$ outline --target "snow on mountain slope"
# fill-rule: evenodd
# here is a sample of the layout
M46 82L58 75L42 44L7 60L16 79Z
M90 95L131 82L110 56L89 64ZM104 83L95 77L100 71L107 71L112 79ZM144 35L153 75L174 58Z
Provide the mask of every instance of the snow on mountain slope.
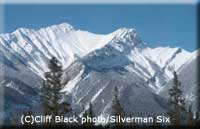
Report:
M62 82L65 86L62 92L72 96L72 105L77 112L82 113L82 106L88 107L88 105L91 101L94 105L94 112L99 115L105 115L110 113L112 98L112 91L114 87L118 87L120 94L120 99L127 112L132 111L129 109L134 109L139 115L152 114L159 114L165 112L167 108L165 102L167 100L159 95L166 91L173 76L173 70L178 71L183 81L192 86L195 86L195 80L191 77L189 81L186 75L188 72L195 73L193 69L196 59L196 52L191 53L177 47L178 48L163 47L151 48L145 45L135 29L121 28L109 34L95 34L85 31L75 29L70 25L65 23L51 26L37 30L21 28L10 34L0 34L0 64L4 72L0 74L0 76L8 78L5 84L3 80L0 80L1 83L6 85L4 87L14 90L20 95L29 93L29 90L20 90L20 84L12 82L21 82L26 89L34 88L36 92L41 85L41 78L44 72L48 70L47 63L48 59L54 56L60 60L64 68L64 73ZM12 91L9 90L8 96L12 96ZM152 104L151 110L147 106ZM65 99L69 99L65 95ZM188 95L192 93L191 91Z
M198 52L199 51L194 51L196 52L193 52L189 59L181 66L177 72L178 74L179 81L181 82L181 86L183 91L184 97L185 97L187 106L192 105L192 107L194 110L195 112L196 108L197 96L198 78L197 73L198 75L198 63L197 61L199 60L200 56ZM168 98L168 90L173 86L173 82L171 79L165 86L162 91L162 92L158 93L162 96L166 98Z
M155 62L162 68L163 68L167 67L166 71L169 77L173 76L170 74L168 74L170 70L174 70L176 71L190 58L191 54L191 53L187 51L180 48L161 47L158 47L153 49L151 48L144 49L143 54L147 57L151 59L151 60Z
M86 31L76 30L70 25L66 23L51 26L37 30L21 28L10 34L0 34L0 42L3 53L7 51L15 55L16 58L21 61L26 65L33 71L39 75L42 76L44 72L48 70L47 65L47 60L52 56L57 57L62 63L65 69L78 57L82 58L85 56L89 58L95 58L86 63L95 68L98 69L102 67L106 68L110 68L113 66L126 67L126 69L136 73L140 76L144 78L148 82L154 80L153 84L149 84L153 87L159 87L165 83L161 80L168 80L172 78L172 70L178 70L185 62L190 56L192 54L180 48L172 48L166 47L150 48L144 44L138 35L135 29L121 28L111 33L106 35L98 34L94 34ZM161 78L156 76L161 73L163 73ZM8 55L3 55L12 60Z
M140 116L150 115L163 114L166 110L165 101L153 92L150 87L148 87L144 80L144 78L139 76L133 72L124 70L120 68L102 69L98 69L89 66L80 60L74 62L71 66L66 69L65 75L66 79L70 78L74 76L73 82L76 82L77 76L80 80L74 86L71 90L72 100L72 105L75 110L79 113L83 113L83 105L86 109L91 101L92 102L94 111L96 115L100 115L105 116L111 113L111 108L112 98L114 87L118 87L120 94L120 100L122 103L124 108L126 109L125 112L128 116L130 112L136 115L142 115ZM83 69L78 72L73 72L77 69ZM146 105L152 105L152 108L150 108ZM65 90L67 89L69 85L65 86ZM70 84L71 82L67 83Z
M66 67L74 60L75 56L79 56L81 57L93 50L101 47L109 41L112 36L113 35L105 35L107 36L93 34L85 31L83 31L77 30L79 31L74 30L72 26L68 24L64 23L63 24L50 26L50 27L39 29L41 30L36 30L21 28L10 34L1 34L0 37L0 42L4 47L17 56L22 58L22 59L32 70L41 75L45 71L47 71L47 67L46 63L47 59L53 56L57 57L62 63Z
M147 69L150 69L150 71L149 71L151 75L149 81L147 82L150 82L149 85L151 87L158 92L160 92L167 82L173 78L173 71L178 71L189 59L192 55L193 54L183 49L179 48L161 47L153 48L146 47L146 48L142 50L142 54L143 58L148 60L150 62L144 61L140 62L141 65ZM141 63L144 62L146 63Z

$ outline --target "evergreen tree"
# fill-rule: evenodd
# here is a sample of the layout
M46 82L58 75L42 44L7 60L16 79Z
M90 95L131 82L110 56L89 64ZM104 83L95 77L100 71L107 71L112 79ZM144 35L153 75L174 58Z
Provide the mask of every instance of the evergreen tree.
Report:
M118 88L116 87L115 86L114 90L112 104L112 114L113 116L117 116L124 117L124 112L119 100L118 95ZM118 127L124 126L124 123L115 123L114 127L115 125L115 128Z
M88 112L88 116L92 118L95 117L94 114L93 110L93 106L91 102L90 101Z
M187 118L188 116L187 125L190 126L195 126L195 121L194 116L192 110L192 106L190 105L188 109L188 114Z
M119 88L115 87L113 95L113 101L112 99L113 102L112 107L113 111L113 115L118 116L124 116L124 112L119 100L118 95L118 89Z
M86 111L84 107L83 106L83 111L84 111L82 115L83 118L87 118L88 114L87 109Z
M24 116L32 116L33 115L34 117L34 113L33 112L30 108L24 112ZM35 126L36 126L36 122L32 123L34 124L29 123L25 123L24 126L24 127Z
M168 114L170 116L170 120L172 125L181 125L182 120L186 110L185 107L185 98L182 96L181 83L178 79L177 73L175 71L174 73L174 77L173 81L174 85L173 86L170 90L169 88L169 101L168 103L170 108Z
M61 103L62 94L60 92L64 85L61 84L61 80L63 72L62 70L62 66L60 62L54 57L52 57L49 61L48 68L49 66L49 71L44 73L45 80L44 78L43 81L43 86L40 91L41 98L43 106L43 110L45 115L52 115L52 116L54 119L56 115L63 115L68 112L70 111L70 104L66 103L67 102Z
M159 123L157 122L157 118L155 116L153 120L153 125L154 129L161 129L161 123Z
M200 127L200 116L199 111L196 111L196 112L195 116L193 113L192 108L193 107L189 106L188 113L187 126L190 127Z
M131 122L126 124L133 129L135 128L136 124L135 122ZM130 112L129 117L132 118L133 116L132 112L131 114Z
M3 123L5 123L12 126L16 126L21 125L20 121L20 117L19 114L13 113L12 114L11 112L10 117L9 119L4 121Z
M88 110L85 110L83 114L83 117L88 118L86 117L92 118L96 117L95 116L93 112L93 107L91 102L90 102ZM84 126L89 127L94 127L95 125L95 123L91 121L92 122L88 122L84 123Z
M195 117L195 125L196 127L200 127L200 112L198 111L197 110Z

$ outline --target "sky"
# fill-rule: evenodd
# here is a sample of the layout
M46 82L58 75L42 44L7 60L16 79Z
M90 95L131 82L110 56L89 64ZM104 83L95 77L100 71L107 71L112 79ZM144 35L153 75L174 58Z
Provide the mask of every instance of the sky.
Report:
M94 33L105 34L110 33L122 27L131 28L135 28L142 39L146 43L151 47L164 46L177 47L181 47L189 51L193 51L196 50L196 6L192 4L185 4L181 5L173 4L175 5L169 4L170 5L165 4L161 5L161 4L152 5L142 4L121 4L117 5L107 4L94 4L90 5L84 4L85 5L69 4L34 4L27 5L25 4L8 4L4 6L4 32L8 33L12 32L18 28L23 27L28 28L37 29L51 25L58 24L65 22L71 24L75 29L79 29L89 31Z

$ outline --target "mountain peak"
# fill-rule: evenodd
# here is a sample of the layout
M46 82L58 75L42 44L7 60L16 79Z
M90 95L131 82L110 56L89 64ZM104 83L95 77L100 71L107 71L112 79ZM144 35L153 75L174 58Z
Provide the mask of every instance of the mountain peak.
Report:
M55 30L59 29L63 30L67 32L68 31L74 30L74 27L71 25L67 23L60 23L62 24L54 25L50 26L45 29L50 29Z
M45 29L50 30L48 29L53 30L58 30L58 29L62 30L66 32L73 30L74 30L74 27L71 25L67 23L60 23L62 24L53 25L41 28L38 30L44 30ZM12 33L18 34L23 33L30 33L37 30L33 29L31 29L22 27L17 29ZM5 34L0 34L3 35Z
M136 47L134 46L142 45L143 47L143 43L136 31L136 29L132 28L121 28L117 30L112 33L113 37L113 38L112 42L118 46L120 45L122 49L122 45L124 49L125 46L128 49Z
M118 36L122 37L126 35L131 35L136 34L136 30L133 28L121 28L117 29L115 32L114 30L114 34L116 34Z
M54 25L62 28L74 29L75 28L71 25L67 23L60 23L62 24Z

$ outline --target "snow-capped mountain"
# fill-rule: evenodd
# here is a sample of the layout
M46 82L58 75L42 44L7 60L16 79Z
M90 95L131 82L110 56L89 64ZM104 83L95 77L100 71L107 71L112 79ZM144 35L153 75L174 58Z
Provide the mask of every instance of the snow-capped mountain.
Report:
M63 80L65 87L62 91L72 96L72 101L74 108L81 113L82 106L87 106L91 102L95 104L95 112L100 115L104 115L110 112L112 93L113 88L117 86L120 90L120 97L126 110L128 111L134 108L138 114L146 114L151 113L155 114L162 113L166 110L165 97L161 97L159 94L166 88L173 76L173 72L174 70L181 74L188 69L183 67L196 64L190 60L196 60L196 52L189 52L179 47L175 48L165 47L150 48L142 40L135 29L121 28L109 34L96 34L76 29L67 23L62 23L64 24L55 25L37 30L22 28L18 29L12 33L0 35L0 62L3 73L1 73L1 84L13 89L21 94L26 94L26 92L22 92L21 87L15 80L23 82L23 86L32 88L36 90L41 86L41 79L45 71L48 71L47 63L48 59L54 56L60 60L65 70ZM152 108L147 107L151 102ZM9 81L4 81L7 77ZM186 77L183 81L187 81Z
M109 42L113 38L115 34L105 35L107 36L94 34L86 31L75 30L71 25L64 23L63 24L50 26L50 27L40 29L36 31L31 29L21 28L10 34L4 34L0 35L0 42L3 48L4 47L6 48L1 51L8 51L24 61L28 67L38 74L42 75L46 69L47 71L46 60L52 56L57 57L62 63L66 67L73 62L76 56L81 57L96 49L100 48Z

